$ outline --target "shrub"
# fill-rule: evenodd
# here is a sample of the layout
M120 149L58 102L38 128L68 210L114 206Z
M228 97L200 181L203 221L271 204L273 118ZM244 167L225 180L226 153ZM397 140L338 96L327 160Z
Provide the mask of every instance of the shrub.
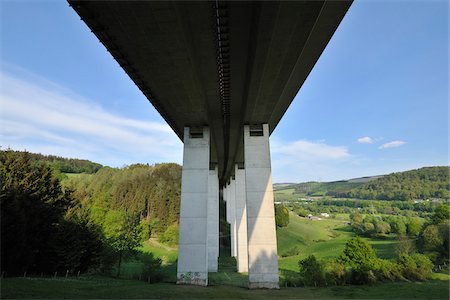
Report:
M275 216L276 226L281 227L286 227L289 223L289 210L284 206L280 205L276 205L275 208Z
M286 257L299 255L300 251L300 248L297 246L295 246L287 250L283 253L281 255L282 257Z
M326 281L329 283L333 283L336 285L341 285L345 284L348 280L348 274L346 269L345 264L337 260L332 260L325 265Z
M393 281L405 279L402 275L402 271L400 267L397 263L386 260L380 259L379 262L379 268L376 275L378 279L378 280L385 281Z
M300 275L305 285L309 285L320 286L326 284L325 275L323 264L318 261L314 255L311 255L305 259L299 261Z
M144 253L146 254L142 254L141 259L144 264L142 270L142 279L147 281L148 279L149 283L154 283L161 282L164 278L163 274L161 272L161 259L157 258L154 258L152 254L150 253Z
M352 270L351 280L353 283L360 284L373 282L377 279L374 274L379 268L379 260L377 257L375 252L368 242L359 237L356 237L351 239L346 243L344 251L340 257L340 261L350 266Z
M163 234L159 236L158 240L162 243L172 246L174 246L178 244L179 233L179 229L178 224L173 224L169 226Z
M400 255L398 259L398 263L401 269L403 276L411 280L425 280L431 277L433 264L429 258L422 254L414 253L416 254L410 255L404 254Z

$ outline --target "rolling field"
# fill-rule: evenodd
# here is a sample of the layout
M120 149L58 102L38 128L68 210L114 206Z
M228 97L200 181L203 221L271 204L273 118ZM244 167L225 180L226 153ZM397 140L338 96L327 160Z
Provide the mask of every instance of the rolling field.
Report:
M149 284L144 281L136 280L142 271L143 263L140 257L123 262L121 279L101 277L59 278L7 278L1 280L1 299L41 298L52 299L58 298L77 299L137 299L142 298L165 299L209 299L213 298L232 299L273 299L282 297L292 299L385 299L389 298L402 299L449 299L449 274L434 274L433 280L425 282L393 282L380 284L357 286L333 286L317 288L309 287L283 287L279 290L247 290L247 275L236 273L235 258L227 256L219 257L219 272L209 274L209 284L207 288L175 285L177 250L160 244L155 241L147 241L140 249L141 255L151 254L163 260L161 272L165 275L164 283ZM330 258L338 256L342 251L347 240L354 235L346 224L349 215L342 214L333 219L326 219L314 221L299 217L291 212L289 226L277 230L279 256L294 247L298 247L298 255L279 258L280 279L282 284L285 272L298 272L298 261L312 254L320 258ZM378 240L368 239L381 258L392 258L394 251L395 239Z
M348 215L344 214L337 215L336 219L326 219L314 221L302 218L291 212L290 215L290 222L287 227L277 229L278 254L281 256L287 251L296 246L299 250L299 254L287 257L281 257L279 260L279 268L282 270L298 271L298 261L305 258L310 255L314 254L317 258L331 258L336 257L343 251L345 244L354 234L346 223L348 222ZM380 239L366 238L372 246L373 246L379 257L388 259L394 257L395 253L395 246L397 242L394 238Z

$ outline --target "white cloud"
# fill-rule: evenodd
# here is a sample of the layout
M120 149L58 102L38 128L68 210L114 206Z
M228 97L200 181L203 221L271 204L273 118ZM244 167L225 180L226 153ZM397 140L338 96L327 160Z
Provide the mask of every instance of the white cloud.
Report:
M51 82L38 78L22 79L3 72L0 75L0 138L2 146L20 150L24 148L31 151L90 159L105 164L116 166L137 162L153 162L174 161L180 163L182 154L182 144L169 126L163 123L130 119L108 112L104 108L65 89ZM59 153L51 152L55 150Z
M405 144L406 144L406 142L399 140L394 140L396 141L392 141L384 144L379 147L379 149L383 149L399 147Z
M284 144L280 144L275 142L272 148L274 153L280 154L291 157L297 158L301 157L302 159L306 158L314 160L335 159L339 159L349 157L348 149L343 146L331 146L326 144L322 141L316 142L304 140L299 140L290 143Z
M299 140L287 143L276 139L271 139L272 166L274 179L274 182L296 182L308 180L330 180L342 178L342 172L343 168L348 167L354 158L349 152L347 147L343 146L336 146L327 144L323 141L317 141Z
M367 137L362 137L357 139L358 144L359 143L366 144L371 144L375 141L370 137L369 137L365 136Z

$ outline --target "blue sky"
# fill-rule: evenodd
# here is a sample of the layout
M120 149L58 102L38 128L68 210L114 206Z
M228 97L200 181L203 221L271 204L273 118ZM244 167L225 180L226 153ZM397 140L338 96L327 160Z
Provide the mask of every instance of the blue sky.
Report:
M271 137L272 166L274 182L295 182L313 180L325 181L380 174L434 165L448 165L448 130L449 10L447 1L360 1L354 3L305 83ZM110 166L121 166L133 163L182 162L182 144L151 105L71 8L63 1L0 1L1 36L0 103L0 146L14 149L88 159Z

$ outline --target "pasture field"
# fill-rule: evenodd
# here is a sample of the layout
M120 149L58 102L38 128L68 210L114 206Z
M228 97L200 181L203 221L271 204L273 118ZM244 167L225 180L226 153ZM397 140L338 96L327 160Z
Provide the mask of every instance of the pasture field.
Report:
M337 257L343 250L346 242L355 235L347 224L348 218L348 214L338 214L335 219L310 220L300 217L291 211L290 216L290 223L286 228L277 228L278 255L281 256L289 250L295 247L299 250L297 255L279 258L279 268L282 270L298 271L298 261L305 258L310 255L314 254L317 258L330 258ZM367 238L368 242L373 246L379 257L388 259L395 257L395 247L397 242L394 236L382 239Z
M121 279L102 277L56 278L3 278L1 284L1 299L35 299L39 298L54 299L58 298L75 299L137 299L141 298L164 299L209 299L213 298L230 299L273 299L282 297L289 299L386 299L390 298L401 299L449 299L449 275L444 273L434 274L433 280L425 282L394 282L370 285L354 286L355 285L322 287L318 288L308 287L283 287L279 290L247 290L247 275L237 273L235 258L228 256L221 256L219 260L219 272L209 274L209 287L180 286L175 284L177 250L152 240L144 243L138 256L122 263ZM330 258L338 256L342 251L347 240L354 236L348 225L348 214L338 214L336 218L312 221L291 213L289 226L277 230L280 277L282 284L284 272L298 272L298 261L312 254L319 258ZM161 272L166 276L163 283L152 284L137 280L142 270L144 256L149 254L161 259L162 263ZM396 240L392 239L368 239L380 257L393 259ZM293 247L297 248L298 254L286 257L280 257Z

